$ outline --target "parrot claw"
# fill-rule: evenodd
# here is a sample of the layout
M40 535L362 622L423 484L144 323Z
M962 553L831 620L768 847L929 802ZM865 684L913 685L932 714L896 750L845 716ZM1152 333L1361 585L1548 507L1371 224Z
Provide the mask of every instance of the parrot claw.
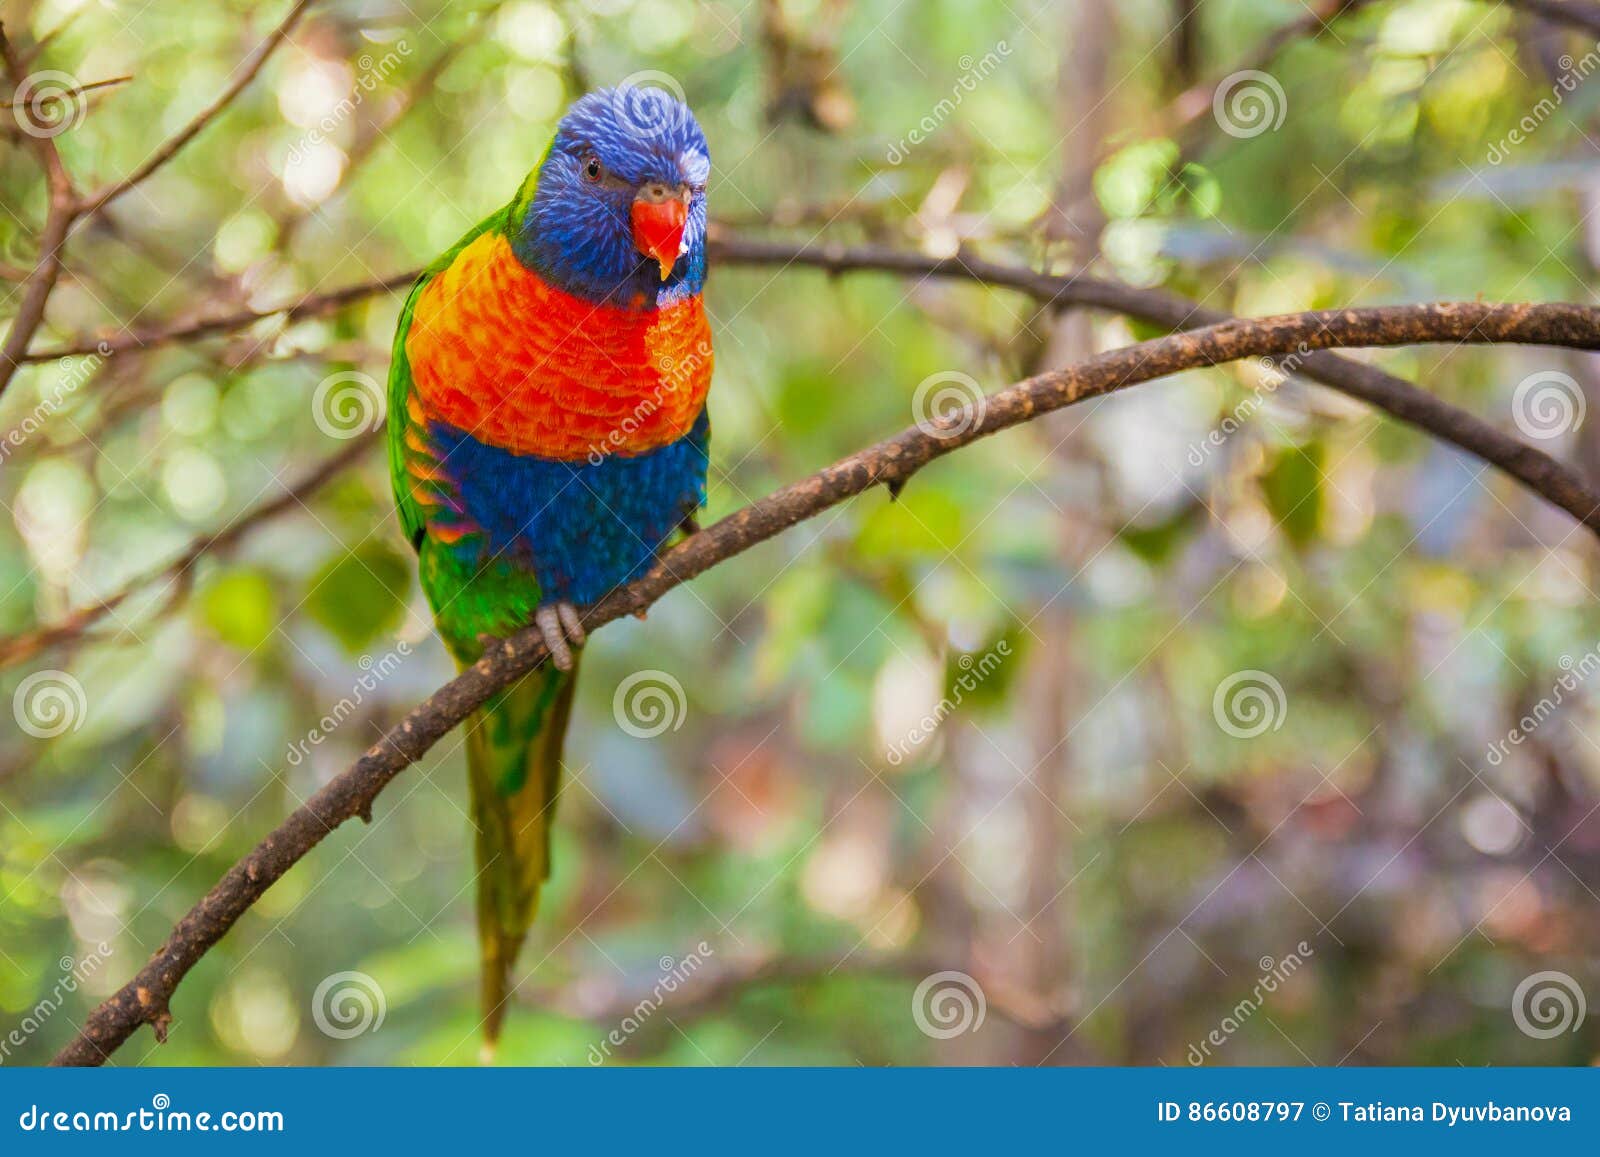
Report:
M587 639L575 606L568 602L555 603L547 603L537 608L534 614L534 621L549 651L551 662L561 671L571 671L575 665L571 648L582 646Z

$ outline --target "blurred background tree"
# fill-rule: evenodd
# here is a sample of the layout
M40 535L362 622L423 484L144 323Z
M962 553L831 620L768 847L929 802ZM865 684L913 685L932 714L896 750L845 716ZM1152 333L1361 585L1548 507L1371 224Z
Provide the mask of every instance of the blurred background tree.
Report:
M1544 970L1599 992L1600 748L1594 743L1595 547L1582 527L1473 461L1324 389L1249 363L1183 375L983 441L920 474L895 504L874 492L713 571L590 647L557 837L557 861L501 1056L516 1063L1583 1063L1600 1051L1595 1021L1543 1037L1511 1009L1520 982ZM1305 4L1283 0L588 0L458 4L328 0L310 5L253 79L171 161L76 228L34 348L82 351L22 367L0 400L0 677L19 726L0 737L0 1029L23 1026L6 1063L44 1061L231 863L453 670L430 629L371 427L399 300L383 292L511 196L576 91L629 78L682 90L714 143L713 212L725 234L884 243L936 256L969 253L1174 289L1241 315L1440 298L1587 301L1596 259L1597 6L1440 0ZM370 827L340 830L268 893L183 985L168 1045L138 1036L117 1063L470 1063L477 1054L471 860L459 734L386 792ZM908 424L920 381L962 373L991 388L1151 332L1104 312L1042 310L999 290L877 275L746 268L715 271L708 298L718 338L712 518ZM49 212L36 143L47 138L82 189L114 184L230 87L289 5L0 0L12 43L66 100L69 126L41 138L20 87L0 147L0 326L20 316ZM1380 364L1596 473L1595 359L1546 349L1427 348L1377 354ZM640 687L667 715L636 715Z

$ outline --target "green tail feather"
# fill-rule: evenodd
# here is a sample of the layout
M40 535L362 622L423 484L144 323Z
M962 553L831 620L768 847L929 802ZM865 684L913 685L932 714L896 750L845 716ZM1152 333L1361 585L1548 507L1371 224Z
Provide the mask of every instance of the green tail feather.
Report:
M478 916L481 952L481 990L485 1037L490 1050L497 1043L509 1000L511 972L537 908L540 889L550 872L550 831L560 786L562 746L572 706L577 671L562 672L548 665L524 677L480 708L468 722L467 749L473 820L477 830Z

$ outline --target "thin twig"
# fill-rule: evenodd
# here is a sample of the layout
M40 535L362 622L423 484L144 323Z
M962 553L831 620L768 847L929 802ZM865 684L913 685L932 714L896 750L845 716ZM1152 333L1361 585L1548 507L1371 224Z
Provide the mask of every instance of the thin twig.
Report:
M0 668L26 660L46 649L79 641L88 629L144 588L160 583L185 583L201 559L233 545L259 524L298 507L370 450L380 440L381 432L374 429L353 440L338 453L329 457L282 493L240 514L225 527L198 537L173 561L133 580L105 599L77 610L62 620L35 630L0 638Z
M1533 343L1600 349L1600 310L1574 305L1499 305L1460 303L1321 312L1234 321L1136 344L1007 387L941 424L908 429L738 511L671 548L650 571L585 610L582 619L590 630L628 614L640 613L680 584L847 499L883 484L894 495L919 469L964 445L1077 402L1181 371L1249 357L1301 354L1306 350L1427 343ZM320 789L240 861L185 915L137 975L96 1008L52 1062L59 1065L99 1065L145 1023L162 1039L170 1022L169 1001L185 976L270 886L339 825L358 815L370 821L374 800L387 784L495 693L545 661L547 653L538 628L529 628L491 646L483 658L418 705L351 766Z
M63 269L62 250L77 212L77 199L73 185L51 137L25 133L25 137L45 174L48 199L45 223L39 239L39 254L33 271L23 284L22 299L0 351L0 395L4 392L25 359L29 344L43 320L49 298ZM0 60L14 86L23 84L26 64L0 24Z
M1131 316L1176 330L1215 325L1230 319L1225 311L1206 309L1190 299L1158 289L1139 289L1116 282L1082 275L1060 278L962 256L941 261L884 247L801 246L730 239L713 247L716 260L723 265L806 265L834 273L868 269L906 274L965 279L1019 290L1050 306L1091 306ZM1600 491L1572 468L1411 383L1373 366L1330 353L1313 353L1298 359L1293 372L1359 399L1407 423L1455 445L1496 466L1600 535Z
M121 75L80 85L59 93L52 93L50 99L54 101L66 101L111 87L129 83L134 79L131 75ZM14 98L6 107L15 109L27 107L25 105L18 105Z
M414 282L419 271L412 271L323 293L309 294L283 307L261 310L244 310L218 316L99 338L85 338L73 343L28 354L24 362L45 362L99 352L103 356L139 351L236 332L267 319L281 317L287 322L318 316L377 295L408 287Z
M87 196L81 207L81 216L94 217L113 201L146 180L169 161L227 108L253 80L270 57L287 38L314 0L297 0L291 10L273 31L236 67L234 79L224 91L177 132L156 148L145 161L126 176Z

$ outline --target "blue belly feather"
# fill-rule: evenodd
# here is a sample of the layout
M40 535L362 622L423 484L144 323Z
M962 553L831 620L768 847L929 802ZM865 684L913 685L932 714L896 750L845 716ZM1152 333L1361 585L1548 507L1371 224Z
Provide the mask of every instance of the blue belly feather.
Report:
M562 461L511 452L482 442L456 427L434 421L429 431L464 517L480 531L464 537L451 548L479 562L497 556L530 566L541 589L540 600L562 600L585 606L648 570L658 549L679 525L705 502L709 421L703 409L690 433L678 441L637 456L611 455L597 460Z

